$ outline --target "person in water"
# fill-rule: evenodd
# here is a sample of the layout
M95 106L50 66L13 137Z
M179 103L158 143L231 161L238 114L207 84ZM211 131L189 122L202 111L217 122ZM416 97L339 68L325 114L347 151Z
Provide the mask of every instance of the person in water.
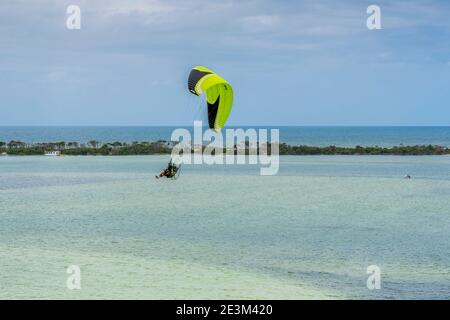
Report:
M165 177L170 178L174 177L177 171L177 167L173 163L171 159L170 162L168 164L167 168L166 168L159 174L160 175L155 177L158 178L158 179L165 176Z

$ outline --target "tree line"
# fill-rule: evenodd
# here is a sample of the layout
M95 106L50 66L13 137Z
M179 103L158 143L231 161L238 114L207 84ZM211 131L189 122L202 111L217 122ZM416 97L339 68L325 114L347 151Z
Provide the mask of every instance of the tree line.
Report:
M63 142L28 143L13 140L7 143L0 141L0 153L12 155L42 155L47 152L52 151L59 151L65 155L141 155L164 154L170 154L175 143L162 140L154 142L121 142L117 141L110 143L101 143L95 140L91 140L86 143L70 142ZM279 146L279 155L443 155L450 154L450 148L434 145L396 146L390 147L368 146L343 147L335 146L327 146L323 147L302 145L289 145L282 142ZM273 146L269 142L267 145L267 151L270 155ZM246 155L251 147L245 143ZM257 153L259 153L259 146L256 146ZM235 144L235 154L238 148Z

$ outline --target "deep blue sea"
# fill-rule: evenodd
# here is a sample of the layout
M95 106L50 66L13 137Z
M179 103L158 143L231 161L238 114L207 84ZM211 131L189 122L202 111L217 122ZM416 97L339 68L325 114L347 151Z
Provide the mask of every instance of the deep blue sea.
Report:
M331 145L342 146L371 146L418 145L437 145L450 147L450 127L345 127L341 126L329 127L257 127L257 129L264 128L280 128L280 141L285 143L298 145L325 146ZM132 126L128 127L110 126L88 127L73 127L69 126L63 127L30 127L21 126L17 127L0 127L0 141L18 140L30 143L37 142L74 141L83 143L93 139L102 142L119 141L123 142L169 140L173 131L177 127L152 127ZM192 131L192 128L186 128ZM242 127L246 129L250 127Z

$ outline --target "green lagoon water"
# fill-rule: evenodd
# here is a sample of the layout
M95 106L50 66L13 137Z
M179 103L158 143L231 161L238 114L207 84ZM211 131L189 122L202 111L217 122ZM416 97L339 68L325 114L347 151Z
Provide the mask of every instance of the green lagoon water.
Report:
M323 299L450 298L450 157L332 156L282 157L279 176L260 176L258 166L184 166L179 181L157 180L152 177L167 163L167 156L124 157L0 157L0 299L80 299L84 298L191 299ZM381 289L371 291L366 288L366 267L377 264L381 270ZM82 275L81 290L66 289L67 269L69 265L80 265ZM413 175L411 180L402 179L406 173Z

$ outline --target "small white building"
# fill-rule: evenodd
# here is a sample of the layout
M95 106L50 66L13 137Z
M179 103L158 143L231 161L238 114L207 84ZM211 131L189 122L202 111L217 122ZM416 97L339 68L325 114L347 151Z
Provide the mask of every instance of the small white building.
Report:
M49 152L45 152L45 156L61 156L61 152L59 151L47 151Z

